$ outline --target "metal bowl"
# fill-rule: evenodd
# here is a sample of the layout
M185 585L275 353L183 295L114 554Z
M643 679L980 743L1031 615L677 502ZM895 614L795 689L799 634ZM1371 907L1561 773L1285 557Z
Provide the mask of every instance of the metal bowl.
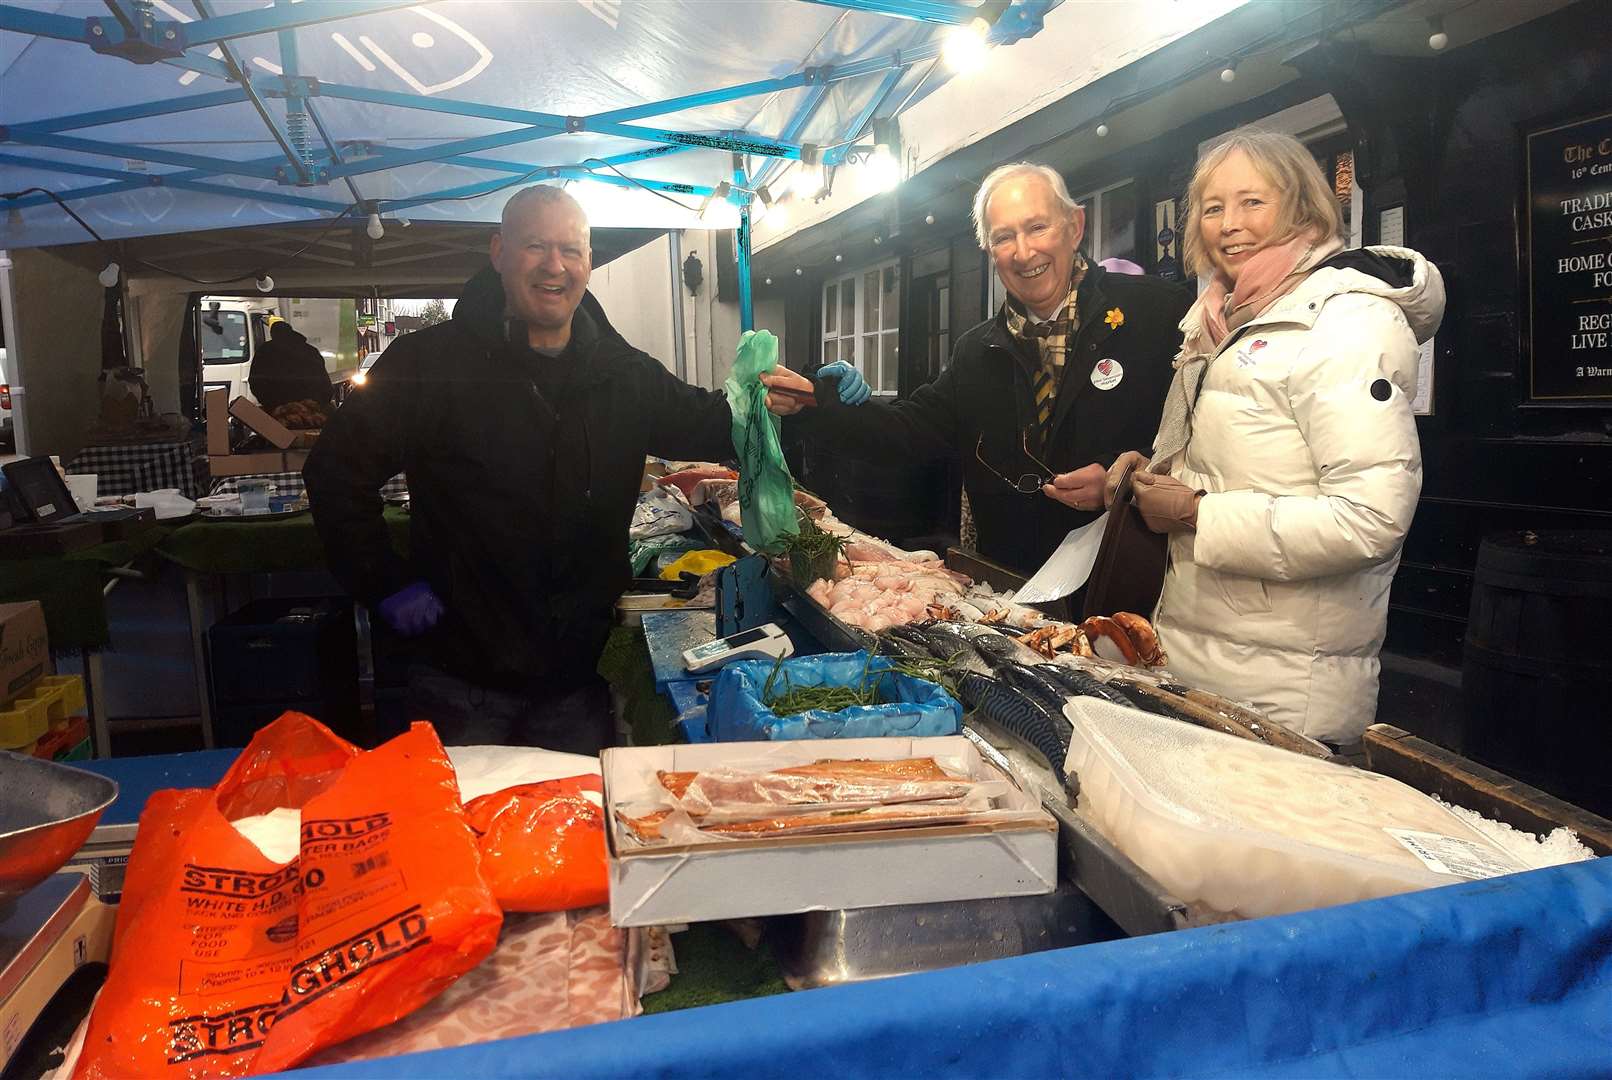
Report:
M88 839L104 810L117 798L118 784L107 778L78 768L0 750L0 906L34 887L62 866Z

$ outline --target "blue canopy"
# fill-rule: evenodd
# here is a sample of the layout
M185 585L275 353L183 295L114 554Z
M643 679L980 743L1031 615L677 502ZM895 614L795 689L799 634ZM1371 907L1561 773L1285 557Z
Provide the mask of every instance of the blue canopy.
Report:
M1589 862L1294 915L1091 945L885 981L786 995L523 1038L306 1071L308 1079L421 1076L497 1078L732 1077L788 1080L805 1075L947 1077L1604 1077L1612 1074L1612 857Z
M763 187L802 158L832 168L872 147L876 128L949 75L939 58L946 35L972 23L995 44L1034 34L1055 0L960 2L953 0L717 0L490 2L471 0L15 0L0 7L0 193L40 189L6 202L0 249L80 242L87 235L48 191L107 239L376 213L425 220L493 222L512 189L537 180L584 181L573 188L597 227L732 227Z

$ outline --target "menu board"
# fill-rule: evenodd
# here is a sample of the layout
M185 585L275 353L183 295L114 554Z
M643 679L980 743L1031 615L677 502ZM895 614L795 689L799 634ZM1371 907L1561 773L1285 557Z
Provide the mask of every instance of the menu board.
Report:
M1612 111L1532 133L1527 138L1531 397L1538 399L1612 399Z

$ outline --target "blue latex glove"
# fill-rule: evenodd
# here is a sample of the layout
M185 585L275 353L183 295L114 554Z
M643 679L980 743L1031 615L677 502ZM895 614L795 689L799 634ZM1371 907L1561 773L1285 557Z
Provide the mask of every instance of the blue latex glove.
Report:
M404 637L417 637L432 629L440 620L445 611L444 605L426 582L417 580L377 604L378 612L389 626Z
M821 367L817 373L818 377L829 377L838 379L838 395L843 404L853 406L865 403L871 396L871 390L861 373L853 366L845 361L838 361Z

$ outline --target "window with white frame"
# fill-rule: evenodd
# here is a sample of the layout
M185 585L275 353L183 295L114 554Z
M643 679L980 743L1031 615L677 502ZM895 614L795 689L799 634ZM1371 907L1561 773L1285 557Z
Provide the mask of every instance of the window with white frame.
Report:
M846 360L859 369L874 393L894 396L899 388L900 275L896 259L825 281L822 294L823 364Z

